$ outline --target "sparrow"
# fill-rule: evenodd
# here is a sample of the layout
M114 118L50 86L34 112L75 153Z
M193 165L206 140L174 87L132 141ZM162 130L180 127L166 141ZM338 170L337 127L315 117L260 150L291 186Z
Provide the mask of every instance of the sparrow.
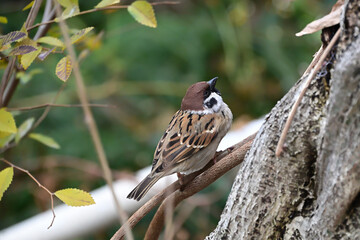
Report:
M154 153L151 172L130 192L127 198L139 201L160 178L175 173L179 176L197 171L203 168L215 156L216 150L221 140L229 130L232 122L233 115L227 104L224 102L218 89L215 88L217 76L209 81L198 82L190 86L182 100L181 107L174 115L158 144Z

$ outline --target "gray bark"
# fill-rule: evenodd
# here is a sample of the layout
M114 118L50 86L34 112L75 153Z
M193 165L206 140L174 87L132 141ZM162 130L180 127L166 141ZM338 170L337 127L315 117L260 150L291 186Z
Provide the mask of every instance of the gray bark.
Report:
M318 75L311 83L298 109L286 139L282 155L278 159L275 155L276 145L291 108L301 89L306 77L299 80L296 84L277 104L268 115L238 173L217 228L205 239L349 239L360 239L360 47L360 38L358 38L360 22L360 0L346 2L341 22L341 34L338 44L332 49L336 57L330 66L331 70L326 77Z

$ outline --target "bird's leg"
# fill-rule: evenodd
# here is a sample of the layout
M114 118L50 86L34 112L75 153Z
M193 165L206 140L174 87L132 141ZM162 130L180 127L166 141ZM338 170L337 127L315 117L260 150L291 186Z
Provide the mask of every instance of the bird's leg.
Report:
M184 175L178 172L177 171L177 175L180 186L180 191L183 191L185 186L184 183Z

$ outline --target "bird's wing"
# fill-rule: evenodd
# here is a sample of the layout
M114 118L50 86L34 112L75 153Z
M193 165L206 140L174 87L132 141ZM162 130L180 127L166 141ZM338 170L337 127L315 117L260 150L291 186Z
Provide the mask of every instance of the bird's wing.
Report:
M160 140L156 149L153 162L152 171L153 174L171 169L175 165L187 160L191 156L207 146L215 139L218 133L220 125L218 121L222 121L220 117L216 114L208 114L200 115L179 110L174 116L163 136Z

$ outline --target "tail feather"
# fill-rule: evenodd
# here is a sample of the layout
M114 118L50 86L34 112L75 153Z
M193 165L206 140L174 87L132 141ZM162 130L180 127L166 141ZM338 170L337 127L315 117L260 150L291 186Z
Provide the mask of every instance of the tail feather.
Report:
M144 179L131 191L127 197L127 198L132 199L134 199L138 201L142 199L144 196L150 189L163 175L162 174L155 176L151 176L149 175Z

